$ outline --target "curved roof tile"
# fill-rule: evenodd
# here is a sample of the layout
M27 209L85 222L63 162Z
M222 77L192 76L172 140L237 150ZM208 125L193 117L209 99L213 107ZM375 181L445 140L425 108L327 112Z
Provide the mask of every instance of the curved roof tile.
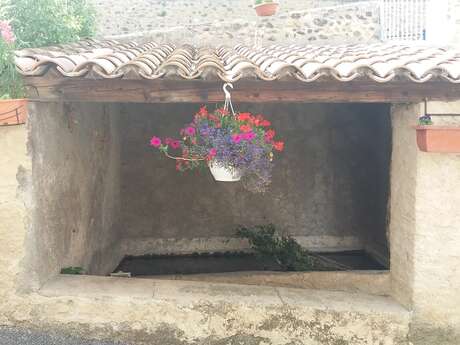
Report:
M344 82L353 80L359 77L366 77L377 82L388 82L398 77L402 77L415 82L425 82L435 78L440 78L453 83L460 83L460 51L422 45L382 43L351 45L325 46L309 45L275 45L264 47L253 47L244 45L197 48L190 45L177 46L170 44L159 44L152 41L141 44L134 42L120 42L113 40L87 40L76 43L37 49L27 49L16 52L16 65L19 72L25 76L43 76L51 69L58 71L52 76L75 77L141 79L169 78L174 79L202 79L219 78L225 81L234 81L244 78L258 78L262 80L272 80L290 78L308 82L312 82L322 77L332 78Z

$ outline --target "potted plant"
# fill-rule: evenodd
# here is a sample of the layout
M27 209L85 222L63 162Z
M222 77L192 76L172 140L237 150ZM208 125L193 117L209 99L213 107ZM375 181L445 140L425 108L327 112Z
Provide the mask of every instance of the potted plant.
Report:
M184 127L180 132L182 138L178 139L167 138L163 139L155 136L151 139L150 145L158 149L168 157L176 160L176 169L180 171L190 170L202 167L209 168L215 180L229 182L243 179L248 190L255 192L264 192L270 183L273 165L274 151L283 151L285 144L281 141L275 141L275 131L270 127L271 123L261 115L256 116L248 112L244 113L231 114L222 107L209 113L206 107L202 107L194 117L193 122ZM175 154L170 153L175 150Z
M444 126L435 126L432 121L430 115L425 115L419 118L419 125L415 126L417 138L417 144L420 150L424 152L445 153L460 153L460 127Z
M277 10L278 10L279 4L278 0L255 0L254 7L258 16L271 16L275 14L276 14Z
M9 22L5 21L0 21L0 125L15 125L25 123L27 112L27 100L22 98L23 96L23 90L21 78L15 69L14 58L14 49L16 39Z

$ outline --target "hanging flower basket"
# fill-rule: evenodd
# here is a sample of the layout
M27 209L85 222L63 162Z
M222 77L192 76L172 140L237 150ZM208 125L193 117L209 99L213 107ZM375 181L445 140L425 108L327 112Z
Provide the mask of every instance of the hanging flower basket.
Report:
M236 182L241 180L241 171L238 169L234 169L224 166L213 160L211 160L208 164L211 173L216 181L223 182Z
M415 127L417 136L417 144L420 150L424 152L443 153L460 153L460 127L435 126L433 125L420 125Z
M255 2L254 9L255 9L258 16L271 16L275 15L278 9L279 5L278 1L274 0L256 0Z
M180 132L181 139L152 137L150 145L158 149L168 157L176 160L176 170L181 171L192 170L198 168L209 168L216 181L229 182L244 180L246 188L254 192L264 192L271 182L271 176L273 167L274 151L284 151L284 142L275 140L276 132L271 128L271 123L262 115L254 115L248 112L242 113L235 113L228 93L225 106L210 112L203 106L195 115L192 123L186 125Z
M0 100L0 126L7 126L24 124L26 122L27 114L27 99L8 99L4 100Z

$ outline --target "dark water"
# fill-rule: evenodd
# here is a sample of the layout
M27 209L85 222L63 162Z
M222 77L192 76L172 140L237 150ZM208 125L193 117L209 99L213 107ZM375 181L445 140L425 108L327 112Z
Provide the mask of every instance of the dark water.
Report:
M273 262L259 260L253 254L233 253L226 253L224 254L205 254L183 255L178 256L174 255L158 256L153 255L149 256L129 257L124 258L115 271L131 272L132 276L141 276L185 274L218 273L248 271L281 271L280 266ZM321 255L336 262L349 267L354 270L381 270L386 269L363 251L349 251L351 252L329 253L321 253Z

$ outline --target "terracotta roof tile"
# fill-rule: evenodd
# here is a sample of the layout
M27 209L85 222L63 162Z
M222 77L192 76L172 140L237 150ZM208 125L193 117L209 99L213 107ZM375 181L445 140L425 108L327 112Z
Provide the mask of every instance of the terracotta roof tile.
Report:
M16 67L24 76L43 76L51 69L57 70L64 77L147 79L167 78L176 79L220 79L224 81L234 81L244 78L254 78L269 80L292 78L307 82L313 82L321 77L334 78L340 81L350 81L358 78L367 77L378 82L388 82L396 78L408 78L415 82L425 82L437 77L455 83L460 83L460 51L421 45L379 43L366 45L317 46L313 45L276 45L265 47L254 47L239 45L234 47L198 48L188 45L177 46L170 44L145 43L87 40L79 43L39 49L27 49L16 52Z

